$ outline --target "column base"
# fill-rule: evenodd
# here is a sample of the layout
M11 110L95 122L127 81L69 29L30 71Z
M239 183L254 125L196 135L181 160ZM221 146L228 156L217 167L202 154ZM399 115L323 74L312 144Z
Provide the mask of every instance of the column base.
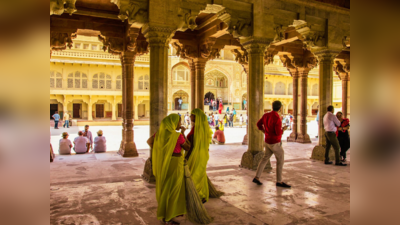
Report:
M249 151L248 151L244 153L242 157L240 167L245 168L251 170L257 170L259 164L261 160L264 156L264 151L258 152L257 151L255 155ZM269 161L266 166L264 170L265 171L270 172L272 169L271 162Z
M310 138L308 134L303 134L305 135L301 134L298 134L296 141L296 142L301 143L312 143Z
M242 144L243 145L248 145L248 137L247 133L244 137Z
M152 163L151 158L148 158L145 163L144 170L142 176L143 179L150 183L154 183L155 181L155 176L153 174L152 167Z
M296 142L297 134L298 133L292 132L287 138L287 142Z
M119 150L119 154L124 157L137 157L138 155L137 149L135 143L133 142L131 143L121 143L121 148Z
M313 148L311 159L322 161L325 161L325 146L318 145ZM333 148L331 148L329 153L329 157L330 161L335 161L335 156Z

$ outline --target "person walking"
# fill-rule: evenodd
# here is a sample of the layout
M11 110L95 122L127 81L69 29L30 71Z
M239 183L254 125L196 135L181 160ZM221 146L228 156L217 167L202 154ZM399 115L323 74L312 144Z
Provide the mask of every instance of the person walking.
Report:
M156 199L158 203L157 212L157 219L162 220L163 224L180 224L172 220L176 217L186 214L185 178L184 173L184 159L182 149L186 150L190 149L190 145L184 134L185 129L181 124L181 118L176 114L170 114L162 120L159 130L147 140L147 144L153 149L152 152L153 172L156 179ZM182 132L176 132L180 130Z
M275 156L277 161L276 164L276 175L277 177L276 186L286 188L291 188L291 186L287 184L282 181L282 173L284 161L284 151L282 147L282 142L281 140L283 132L288 128L286 126L282 128L282 122L279 113L282 108L282 103L279 101L274 101L272 104L273 111L264 114L262 118L257 122L258 129L262 131L265 135L265 152L264 156L260 162L257 169L256 175L252 181L258 185L263 185L259 180L266 165L270 159L273 153Z
M227 112L225 113L229 115L230 111L229 107L227 107L226 111Z
M233 116L233 121L236 122L236 115L237 113L234 107L233 109L233 114L234 118Z
M190 118L188 112L187 112L184 118L186 128L188 128L190 124Z
M215 122L215 126L218 126L219 119L219 115L217 112L214 117Z
M323 119L323 123L325 131L326 142L325 153L325 164L332 164L332 163L329 159L329 152L331 148L331 145L334 149L335 155L335 161L336 161L335 165L340 166L347 166L347 164L342 163L340 159L340 156L339 151L340 147L338 139L336 135L336 130L343 131L343 128L341 127L341 123L335 115L333 115L334 109L335 108L331 105L327 107L327 112L324 116Z
M68 113L65 112L63 118L64 119L64 123L63 127L64 129L66 125L68 129L69 127L69 118L70 118Z
M223 106L222 100L220 100L219 105L219 114L222 114Z
M215 114L211 113L211 119L210 117L211 122L210 123L211 127L214 127L214 115Z
M245 98L243 101L243 103L244 109L247 110L247 102Z
M58 111L56 111L54 115L53 113L53 116L52 116L54 120L55 126L54 124L54 129L59 129L58 126L59 121L60 117L60 114L59 116Z
M230 113L229 120L229 127L233 127L234 118L233 113Z
M239 122L241 129L242 127L244 118L243 120L243 118L242 114L240 114L239 118Z
M338 112L337 111L336 116L341 123L340 127L342 128L342 131L337 130L336 133L336 135L338 139L341 151L340 152L341 160L342 162L346 162L347 155L346 151L347 152L350 147L350 139L348 131L349 127L350 129L350 124L349 119L343 117L343 116L342 112Z

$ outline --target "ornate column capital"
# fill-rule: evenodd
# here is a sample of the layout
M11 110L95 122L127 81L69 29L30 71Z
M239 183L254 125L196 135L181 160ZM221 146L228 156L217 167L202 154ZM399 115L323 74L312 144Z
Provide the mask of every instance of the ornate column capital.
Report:
M76 0L50 0L50 15L60 15L64 13L65 12L69 13L71 15L78 10L76 8L75 6ZM65 3L65 7L64 5Z
M170 27L154 26L150 26L147 24L142 27L142 31L150 46L157 46L168 47L169 44L176 30L175 29Z
M120 55L124 52L133 52L135 56L136 55L140 55L144 54L148 52L148 43L143 37L139 39L140 32L139 29L133 28L127 32L127 33L125 37L109 37L100 35L98 36L99 40L103 43L103 50L115 55Z
M272 41L271 39L255 37L250 37L240 40L240 41L242 45L247 51L250 54L264 54L267 46L269 46Z
M350 78L349 73L350 69L350 65L347 65L347 67L345 70L345 66L339 61L335 61L333 67L333 69L337 76L343 81L348 81Z
M313 52L314 54L318 59L320 63L324 62L328 62L328 61L333 63L333 61L340 52L336 50L335 50L323 49L325 50L317 51Z

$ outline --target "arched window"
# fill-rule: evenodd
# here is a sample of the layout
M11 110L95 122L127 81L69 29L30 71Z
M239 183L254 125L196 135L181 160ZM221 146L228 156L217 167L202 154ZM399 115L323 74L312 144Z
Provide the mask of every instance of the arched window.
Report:
M285 95L285 90L286 88L284 83L282 82L278 82L277 84L276 82L275 89L275 95Z
M189 82L190 73L188 68L184 66L181 65L173 69L173 74L172 76L174 85L175 84L185 84Z
M318 84L314 84L312 87L312 96L318 96L319 94L319 88Z
M293 83L290 83L288 86L288 95L293 95Z
M146 76L141 76L139 77L138 88L140 90L149 90L149 75L144 75Z
M62 74L58 72L52 71L50 71L50 88L62 88Z
M264 94L273 94L272 91L272 83L268 81L265 81L264 88Z
M121 90L122 88L122 78L120 74L118 77L117 75L116 84L116 88L117 90Z
M92 88L95 89L111 89L111 76L107 74L107 76L105 73L101 72L102 73L96 74L93 77L92 84Z
M78 71L74 72L76 73L70 73L68 76L68 88L87 88L87 75Z

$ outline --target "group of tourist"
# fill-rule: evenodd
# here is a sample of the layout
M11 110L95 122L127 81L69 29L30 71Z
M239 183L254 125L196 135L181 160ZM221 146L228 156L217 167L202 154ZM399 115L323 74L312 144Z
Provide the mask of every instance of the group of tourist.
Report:
M71 148L77 154L83 154L88 153L91 148L95 153L106 152L106 140L101 129L97 132L98 136L94 138L93 142L93 137L91 131L89 131L89 125L85 125L85 129L78 132L78 137L75 138L73 142L74 146L73 146L71 141L68 139L69 135L66 131L62 133L62 138L59 142L59 154L64 155L71 154Z
M223 109L223 102L222 98L212 99L205 98L204 101L204 105L208 105L209 106L209 110L214 112L218 110L218 111L220 115Z
M60 121L60 114L59 116L58 111L56 111L52 116L52 117L54 120L54 129L60 129L58 128L58 124ZM63 127L65 128L65 127L69 128L70 124L70 120L71 116L69 113L64 113L63 120L64 118L64 123Z

